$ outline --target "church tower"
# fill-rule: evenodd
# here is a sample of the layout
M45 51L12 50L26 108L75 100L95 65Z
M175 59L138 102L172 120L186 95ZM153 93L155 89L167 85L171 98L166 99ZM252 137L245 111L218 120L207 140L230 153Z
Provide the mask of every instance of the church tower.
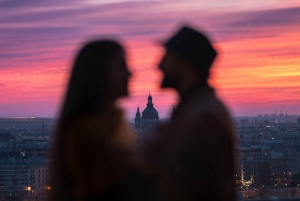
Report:
M138 105L136 115L134 120L135 122L135 128L139 128L140 126L141 121L140 123L141 120L141 115L139 110L139 106Z
M45 131L45 125L44 120L42 124L42 129L40 130Z
M149 95L147 99L148 100L146 106L147 106L140 114L139 108L138 106L137 111L134 120L134 127L137 131L137 132L141 134L141 136L145 136L149 134L150 134L153 129L159 122L159 116L157 111L154 107L153 101L150 93L149 91Z
M152 101L152 97L150 93L149 91L149 94L148 98L147 107L143 110L142 115L142 119L147 120L159 120L158 112L157 111L154 107L154 105Z

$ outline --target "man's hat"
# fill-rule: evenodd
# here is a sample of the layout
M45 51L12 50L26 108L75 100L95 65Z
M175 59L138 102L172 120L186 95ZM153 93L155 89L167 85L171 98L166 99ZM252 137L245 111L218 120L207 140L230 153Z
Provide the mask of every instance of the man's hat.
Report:
M177 33L167 41L164 45L168 51L170 51L176 54L189 62L194 65L195 68L199 70L207 70L209 69L217 54L216 50L212 46L210 42L207 37L203 34L189 27L184 26L180 29L178 33Z

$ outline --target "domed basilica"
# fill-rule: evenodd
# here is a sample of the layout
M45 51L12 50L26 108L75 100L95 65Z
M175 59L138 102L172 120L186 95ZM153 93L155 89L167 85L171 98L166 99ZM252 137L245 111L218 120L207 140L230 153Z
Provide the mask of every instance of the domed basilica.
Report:
M154 105L152 101L152 97L149 92L147 107L143 110L142 115L141 114L138 106L136 114L134 121L135 119L134 128L143 136L148 135L152 130L159 122L159 116L157 111L154 107Z

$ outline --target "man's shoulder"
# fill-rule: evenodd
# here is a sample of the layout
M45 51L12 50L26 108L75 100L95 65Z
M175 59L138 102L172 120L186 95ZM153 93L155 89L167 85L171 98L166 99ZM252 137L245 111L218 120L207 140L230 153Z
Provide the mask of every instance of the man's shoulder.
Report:
M232 127L231 116L225 105L222 102L216 95L212 93L205 96L200 97L194 96L194 100L192 100L182 108L175 121L172 123L179 126L179 127L183 126L192 129L197 129L195 128L203 129L203 125L210 125L209 129L211 130L214 128L223 128L226 130L233 130Z

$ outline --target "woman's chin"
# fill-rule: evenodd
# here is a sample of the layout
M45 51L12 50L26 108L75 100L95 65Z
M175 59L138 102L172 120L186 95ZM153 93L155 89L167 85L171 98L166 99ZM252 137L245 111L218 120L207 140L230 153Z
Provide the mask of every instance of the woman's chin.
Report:
M125 97L129 96L129 92L127 91L123 93L122 97Z
M124 98L129 96L129 92L127 90L125 91L121 92L116 96L117 100L119 98Z

